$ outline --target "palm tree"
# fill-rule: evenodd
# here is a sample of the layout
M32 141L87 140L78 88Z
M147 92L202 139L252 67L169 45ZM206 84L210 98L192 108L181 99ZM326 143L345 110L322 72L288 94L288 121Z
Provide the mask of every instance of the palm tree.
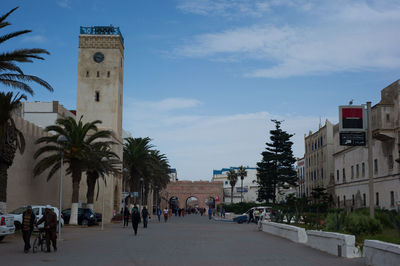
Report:
M12 165L16 150L24 151L24 146L25 142L22 133L16 127L12 115L13 110L19 108L22 99L26 99L26 95L17 95L13 98L13 93L1 93L0 98L0 176L0 211L6 211L7 187L7 170ZM17 64L31 62L35 59L44 60L41 54L50 54L46 50L35 48L33 49L20 49L9 52L4 52L0 53L0 84L15 89L19 89L33 95L33 90L28 83L34 82L44 87L50 91L54 91L51 85L36 76L26 75ZM29 29L10 33L0 36L0 45L11 39L31 32ZM15 8L4 15L0 16L0 30L10 25L6 20L8 16L14 12L17 8Z
M170 168L165 154L161 154L160 151L153 149L154 147L151 143L150 145L151 139L147 137L145 138L127 138L124 147L124 167L128 169L129 173L130 192L140 190L142 184L144 189L144 193L143 197L145 201L150 190L150 184L159 189L165 188L169 180L169 176ZM143 182L141 185L141 178Z
M227 178L231 186L231 205L233 202L233 191L238 179L238 176L236 172L232 167L228 172L227 174Z
M12 165L15 154L18 149L22 154L25 147L25 140L23 135L21 131L16 128L14 120L12 116L13 111L19 108L21 103L21 99L26 99L26 95L20 95L17 93L13 98L13 93L11 92L6 93L0 92L0 211L6 211L7 193L7 184L8 176L7 172L9 167Z
M46 144L39 148L34 155L34 159L44 155L35 166L34 171L35 176L39 175L47 169L50 169L47 179L48 180L59 170L61 162L61 152L64 151L64 161L68 166L67 172L71 173L72 177L72 200L70 224L77 224L77 216L79 197L79 190L82 173L84 169L84 160L90 156L91 150L89 146L100 141L109 138L111 132L106 130L98 130L96 125L102 122L98 120L84 124L81 117L78 122L74 118L70 117L65 119L57 119L56 125L52 125L45 128L45 132L54 132L54 135L42 137L37 140L35 144ZM57 143L57 138L62 135L68 140L62 143Z
M100 176L105 180L106 173L110 172L114 174L120 174L120 169L121 161L116 153L112 152L110 146L116 143L110 142L94 142L90 147L91 151L88 157L84 159L83 165L83 170L86 171L87 193L86 195L87 199L87 207L93 209L94 197L95 186ZM107 161L101 161L104 157L108 159Z
M247 172L245 168L246 167L240 166L238 169L237 173L241 180L241 202L243 202L243 183L244 177L248 176L247 175Z
M147 137L145 138L130 138L125 138L124 151L123 155L124 159L124 167L128 169L130 178L129 180L130 188L131 192L138 191L141 189L140 179L145 177L146 169L148 166L150 159L150 149L154 147L150 143L151 139Z
M44 87L50 91L54 91L50 84L38 77L30 75L26 75L16 63L31 63L34 59L41 60L45 59L39 55L44 54L49 54L49 52L43 49L34 48L32 49L20 49L9 52L0 53L0 83L11 88L23 90L33 96L33 90L28 83L33 82L38 84ZM30 30L23 30L10 33L0 36L0 45L5 42L11 39L31 32ZM12 24L6 21L7 17L15 11L19 7L16 7L4 15L0 17L0 29L4 28Z

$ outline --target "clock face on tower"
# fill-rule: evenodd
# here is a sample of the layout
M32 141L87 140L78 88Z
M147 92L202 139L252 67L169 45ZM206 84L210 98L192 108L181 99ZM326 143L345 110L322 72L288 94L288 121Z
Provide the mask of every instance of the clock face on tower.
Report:
M104 59L104 54L100 52L96 52L93 57L93 60L97 63L101 63Z

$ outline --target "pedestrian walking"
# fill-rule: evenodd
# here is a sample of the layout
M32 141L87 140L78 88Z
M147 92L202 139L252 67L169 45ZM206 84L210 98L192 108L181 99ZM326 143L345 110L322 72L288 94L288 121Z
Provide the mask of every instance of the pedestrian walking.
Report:
M212 209L210 206L208 210L209 220L211 220L212 216Z
M138 225L140 222L140 214L137 206L135 206L132 213L132 224L135 236L136 234L137 236Z
M182 208L182 217L186 216L185 215L185 208Z
M32 207L31 206L27 206L27 210L23 213L22 220L22 224L21 226L22 230L22 234L24 242L24 253L28 253L30 248L31 248L30 242L30 238L33 230L36 217L32 211Z
M122 226L126 227L124 226L128 227L129 223L129 217L130 215L129 210L127 206L125 206L123 214L124 220L124 225Z
M178 212L179 217L180 217L182 213L182 209L180 208L179 207Z
M161 218L160 218L162 214L161 208L160 210L157 206L157 215L159 223L161 220Z
M44 222L45 235L46 241L47 252L50 252L50 242L52 243L54 251L57 251L57 236L56 232L57 228L57 216L52 210L50 205L46 205L45 209L45 213L42 218L38 221L36 225L38 226L40 224Z
M143 207L142 211L143 227L143 228L147 228L148 221L148 217L149 215L148 211L146 207Z
M167 207L166 207L163 212L164 212L164 221L167 222L169 214L169 211Z
M254 222L254 219L253 210L250 210L249 214L249 218L247 223Z

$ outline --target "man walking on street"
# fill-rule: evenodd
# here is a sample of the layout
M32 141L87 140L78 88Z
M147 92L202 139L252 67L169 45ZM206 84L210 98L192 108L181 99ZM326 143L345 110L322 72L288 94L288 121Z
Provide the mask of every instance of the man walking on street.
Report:
M128 207L126 206L125 206L123 214L124 216L124 227L127 226L128 228L129 220L129 216L130 216Z
M47 252L50 252L50 240L52 243L54 251L57 251L57 242L56 244L57 238L56 232L57 224L57 216L52 210L50 205L47 205L45 209L45 213L42 218L38 221L36 225L38 225L44 222L44 227L46 235L46 240Z
M161 221L160 218L162 214L162 213L161 209L157 207L157 211L158 221L160 222Z
M32 207L31 206L27 206L27 210L23 213L22 220L22 226L21 224L23 239L25 244L24 247L24 252L27 253L28 253L30 248L31 248L30 242L30 238L33 230L36 217L33 213L32 211Z
M135 235L137 235L138 225L140 222L140 214L137 206L135 206L133 211L132 214L132 224Z
M168 208L166 207L163 212L164 212L164 221L167 222L169 214Z
M210 206L208 210L209 220L211 220L212 216L212 209Z
M143 228L147 228L148 219L148 215L149 215L148 211L146 207L143 207L142 212L143 224Z

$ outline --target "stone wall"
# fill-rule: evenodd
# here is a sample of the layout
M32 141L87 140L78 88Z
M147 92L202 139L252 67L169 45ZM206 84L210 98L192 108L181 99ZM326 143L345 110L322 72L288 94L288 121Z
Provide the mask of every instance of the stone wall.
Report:
M40 146L34 143L39 138L48 135L43 129L19 117L14 118L17 127L24 135L26 143L25 151L22 155L17 151L13 164L8 171L7 202L7 209L9 212L19 207L29 205L45 205L50 204L59 208L59 188L60 172L58 172L47 182L48 171L34 178L33 173L34 166L38 162L33 159L33 155ZM120 203L120 195L119 191L120 185L120 177L107 176L107 186L105 192L105 222L109 222L113 216L114 209L118 214ZM64 170L63 179L63 204L62 209L70 208L72 197L72 179L70 175L66 175ZM86 203L86 195L87 189L85 172L83 173L80 185L80 203ZM94 210L101 213L102 207L102 196L103 180L99 181L99 198L94 203ZM117 189L118 193L114 194ZM95 193L97 192L97 187Z
M179 208L186 208L186 200L190 197L196 197L199 201L199 207L206 207L205 201L210 197L222 199L223 195L223 182L219 181L210 182L208 181L178 181L169 183L166 189L159 194L162 196L161 205L164 208L166 205L166 199L170 199L173 197L177 197L179 201Z

